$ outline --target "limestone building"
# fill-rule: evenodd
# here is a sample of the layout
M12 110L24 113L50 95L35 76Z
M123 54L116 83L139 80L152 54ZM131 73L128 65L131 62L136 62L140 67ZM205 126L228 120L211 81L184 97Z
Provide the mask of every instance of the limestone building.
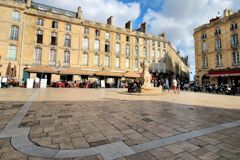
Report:
M221 83L226 84L226 83L230 84L234 84L240 87L240 48L239 44L240 26L240 11L236 12L225 9L224 12L223 17L217 17L210 20L210 23L202 25L203 26L198 27L194 30L195 50L196 74L196 78L199 83L204 84L208 83L213 84L220 85Z
M74 80L99 78L108 81L114 81L124 78L136 78L140 76L140 62L144 60L152 62L152 73L157 77L167 74L171 75L175 74L188 79L189 68L186 58L182 58L171 46L170 42L167 41L164 34L156 36L147 33L147 27L146 23L142 23L139 29L133 30L131 21L127 22L124 28L114 26L113 16L109 18L106 24L85 20L83 19L82 14L81 7L75 12L65 10L33 2L30 0L0 0L0 51L1 57L0 61L1 65L0 70L1 76L9 76L7 72L10 65L12 76L24 82L28 78L41 77L48 78L48 84L54 81L65 80Z

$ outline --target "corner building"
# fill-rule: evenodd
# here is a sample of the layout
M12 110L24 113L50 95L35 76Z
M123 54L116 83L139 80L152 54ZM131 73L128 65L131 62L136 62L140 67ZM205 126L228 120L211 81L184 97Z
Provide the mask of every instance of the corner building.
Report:
M240 47L239 43L240 27L240 11L236 12L226 9L224 12L223 17L217 17L210 20L210 23L198 27L194 30L195 50L196 74L196 79L199 83L204 84L213 84L217 85L224 84L228 84L232 85L234 84L238 87L238 91L240 91Z
M166 39L164 33L158 36L154 36L146 33L147 29L146 23L142 23L140 28L136 31L132 29L132 21L127 22L124 28L115 27L113 23L113 17L108 18L107 24L84 20L82 14L81 7L75 12L65 10L33 2L30 0L0 0L0 32L0 38L1 62L0 70L1 76L7 76L6 71L9 65L15 70L16 75L11 75L21 81L26 81L27 78L32 77L47 78L49 86L53 81L66 80L75 80L99 78L108 81L115 81L123 78L127 78L131 79L140 77L140 64L144 59L152 63L151 73L156 77L170 76L174 74L187 79L189 72L189 66L186 58L181 57L172 47L170 43Z

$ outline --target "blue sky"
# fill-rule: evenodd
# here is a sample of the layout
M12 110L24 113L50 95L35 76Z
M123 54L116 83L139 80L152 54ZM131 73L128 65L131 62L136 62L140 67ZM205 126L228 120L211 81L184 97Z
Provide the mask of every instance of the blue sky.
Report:
M124 3L136 2L140 3L140 8L141 12L138 18L133 21L134 22L133 25L135 28L139 27L139 25L143 22L143 18L146 13L148 9L151 9L155 11L160 11L163 5L163 1L161 0L153 0L147 1L149 0L139 0L141 1L133 0L119 0Z
M132 20L134 28L138 28L138 27L144 20L148 25L148 32L156 35L165 32L167 38L171 43L176 50L179 50L182 56L189 56L189 61L192 74L191 75L191 80L195 72L194 40L193 37L194 28L209 22L210 19L217 16L219 11L221 16L225 8L236 10L237 12L240 8L240 0L170 0L34 0L34 1L45 4L73 11L77 11L77 7L81 5L83 12L83 18L89 20L105 23L107 18L111 16L114 16L115 25L118 26L123 27L127 21Z

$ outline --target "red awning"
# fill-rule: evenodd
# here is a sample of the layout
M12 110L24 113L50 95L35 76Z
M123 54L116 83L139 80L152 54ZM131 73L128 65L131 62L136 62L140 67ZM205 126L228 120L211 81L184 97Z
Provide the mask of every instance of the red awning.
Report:
M222 77L227 76L240 76L240 70L226 70L224 71L208 71L210 72L206 75L208 76L215 77L224 76Z

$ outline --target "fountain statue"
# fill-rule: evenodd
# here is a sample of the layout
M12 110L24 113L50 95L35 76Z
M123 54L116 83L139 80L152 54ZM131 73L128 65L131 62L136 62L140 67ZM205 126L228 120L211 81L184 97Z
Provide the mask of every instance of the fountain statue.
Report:
M142 72L143 84L141 88L142 88L141 91L144 94L150 94L161 93L162 91L162 86L158 87L156 87L154 88L151 83L152 77L149 71L150 63L151 62L147 62L145 59L140 65L143 71Z
M150 73L149 70L149 66L150 66L149 62L147 62L144 60L140 65L143 70L142 74L144 82L142 86L143 89L148 89L152 88L151 81L152 78Z

